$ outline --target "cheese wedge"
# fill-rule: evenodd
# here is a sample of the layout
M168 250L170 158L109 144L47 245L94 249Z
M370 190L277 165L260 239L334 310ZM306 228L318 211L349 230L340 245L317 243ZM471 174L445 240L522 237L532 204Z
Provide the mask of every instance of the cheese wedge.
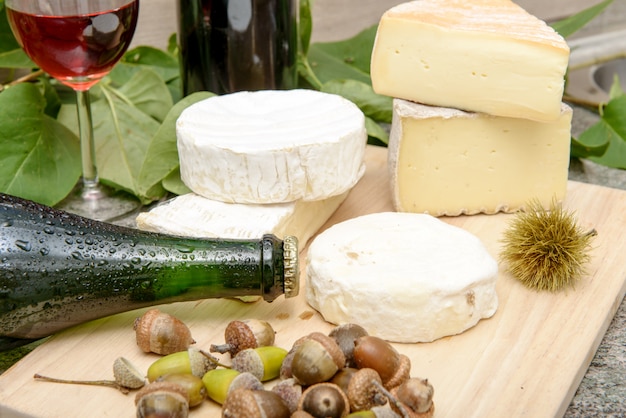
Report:
M358 217L336 224L318 235L312 240L307 257L305 295L307 302L322 314L325 320L335 324L356 323L364 327L370 334L393 342L429 342L445 336L458 334L476 325L480 319L491 317L497 310L498 300L495 288L498 268L496 260L489 254L478 237L458 227L447 224L431 215L390 212L382 212Z
M535 198L548 209L553 199L562 200L566 193L570 152L572 109L563 103L560 116L555 122L543 123L523 119L500 117L477 113L470 113L455 109L426 106L394 98L392 126L389 143L388 166L390 173L393 205L397 211L427 213L435 216L518 211Z
M355 104L337 95L308 90L295 90L242 92L212 97L192 105L183 111L177 121L176 127L181 177L183 181L193 192L210 199L233 203L281 203L299 200L314 201L342 194L352 188L364 173L363 157L367 138L364 115Z
M234 204L208 199L193 193L182 195L161 204L146 212L139 214L136 219L138 228L143 230L190 237L214 237L244 239L258 238L267 233L272 233L280 238L290 235L297 236L301 249L335 211L347 196L348 192L322 200L309 202L301 201L285 203L259 205L253 204Z
M553 121L560 117L565 74L569 59L569 47L563 38L543 22L509 0L419 0L398 5L385 12L380 21L371 59L371 77L374 90L380 94L436 106L449 107L504 116L530 119L540 121Z

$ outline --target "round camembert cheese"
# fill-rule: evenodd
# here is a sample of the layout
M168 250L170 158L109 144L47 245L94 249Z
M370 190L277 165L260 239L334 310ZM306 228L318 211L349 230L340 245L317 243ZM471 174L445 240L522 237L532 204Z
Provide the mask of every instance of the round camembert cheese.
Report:
M308 251L305 294L308 303L322 314L325 320L335 324L356 323L364 327L370 334L394 342L430 342L442 337L458 334L476 325L480 319L491 317L497 309L498 301L496 292L497 262L488 252L478 237L463 229L447 224L431 215L410 213L384 212L357 217L332 226L313 239Z
M339 195L351 189L364 173L363 157L367 138L364 115L356 105L340 96L309 90L264 91L242 92L208 98L185 109L177 120L176 128L181 177L183 181L193 192L210 199L233 203L279 203L299 200L312 201Z

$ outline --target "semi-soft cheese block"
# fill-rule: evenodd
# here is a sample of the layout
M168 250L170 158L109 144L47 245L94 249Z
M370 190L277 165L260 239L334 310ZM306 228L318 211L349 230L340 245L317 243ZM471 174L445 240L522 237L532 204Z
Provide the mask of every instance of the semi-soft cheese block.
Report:
M537 122L524 119L501 117L478 113L470 113L455 109L426 106L394 98L392 126L389 143L388 166L390 173L393 205L397 211L427 213L435 216L503 212L511 212L521 209L531 200L537 200L548 209L553 199L562 200L566 194L570 153L572 109L563 103L559 118L552 122Z
M458 227L450 225L430 215L392 212L382 212L358 217L334 225L313 239L307 257L305 295L308 303L322 314L325 320L335 324L356 323L364 327L370 334L395 342L429 342L442 337L458 334L477 324L480 319L490 317L496 312L498 301L496 292L497 262L487 251L478 237Z
M148 212L140 213L136 219L138 228L154 232L193 237L214 237L244 239L258 238L267 233L271 233L280 238L290 235L297 236L301 249L305 246L310 237L315 234L345 199L348 192L318 201L300 201L272 204L239 204L222 202L205 198L194 193L190 193L176 197L156 206Z
M319 200L344 193L352 188L364 173L363 157L367 138L364 115L355 104L337 95L308 90L292 90L278 91L267 90L254 92L242 92L212 97L194 104L183 111L177 121L176 129L182 181L194 192L210 199L234 203L279 203L300 200Z
M565 74L569 59L569 47L563 38L546 24L509 0L420 0L401 4L386 11L380 21L371 59L371 77L374 90L380 94L437 106L450 107L496 115L530 119L540 121L552 121L560 117Z

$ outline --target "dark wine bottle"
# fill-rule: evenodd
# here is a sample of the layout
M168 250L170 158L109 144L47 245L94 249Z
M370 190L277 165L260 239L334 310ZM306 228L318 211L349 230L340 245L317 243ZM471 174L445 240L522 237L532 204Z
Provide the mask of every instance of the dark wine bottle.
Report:
M278 238L268 234L256 240L187 238L154 233L92 220L8 195L0 194L0 351L52 334L74 325L113 314L170 302L253 295L261 295L268 303L283 294L287 297L297 296L299 275L297 240L293 237Z
M267 89L288 89L295 88L297 83L297 62L298 40L297 20L299 0L178 0L178 34L183 95L198 91L208 91L219 94Z

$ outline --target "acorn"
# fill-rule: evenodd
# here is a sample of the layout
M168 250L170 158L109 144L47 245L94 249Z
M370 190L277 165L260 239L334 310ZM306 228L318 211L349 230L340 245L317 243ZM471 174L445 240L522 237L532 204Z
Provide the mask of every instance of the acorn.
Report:
M223 354L228 352L231 356L235 356L239 351L249 348L255 348L263 346L270 346L274 344L275 338L275 332L271 325L266 321L255 319L240 320L231 321L227 326L224 333L225 339L225 343L220 345L210 345L210 352L217 352Z
M157 309L151 309L135 320L134 327L137 344L141 350L147 353L150 352L162 355L166 355L177 352L187 350L191 345L195 343L188 328L185 323L173 316Z
M188 417L189 411L189 402L186 390L176 383L168 382L154 382L145 386L135 396L136 414L137 418L153 418L157 417L178 418L184 418Z
M402 416L397 413L391 408L389 404L384 404L386 405L372 407L371 409L367 410L353 412L349 414L347 418L402 418Z
M434 414L434 403L433 401L434 389L427 379L415 378L411 378L391 390L391 394L404 406L409 409L409 414L410 418L431 418ZM394 405L391 406L395 409Z
M349 383L352 377L360 369L349 367L345 367L339 370L329 381L332 383L337 384L347 395Z
M224 403L230 391L240 388L259 390L264 389L263 385L257 377L248 372L242 373L236 370L228 368L222 369L216 369L210 370L202 377L202 381L206 389L208 398L220 404Z
M279 376L282 363L288 351L278 346L263 346L261 347L244 349L237 354L232 360L232 368L241 372L250 372L261 381L267 381L275 378Z
M293 377L291 368L291 364L296 351L299 345L306 340L309 336L305 336L299 338L295 341L285 357L282 362L280 371L279 376L282 379L287 379Z
M387 399L380 389L382 382L381 378L376 370L369 368L361 368L352 376L348 384L347 394L350 404L351 411L355 411L368 410L376 406L387 404Z
M117 389L126 394L132 389L138 389L144 386L145 382L145 377L126 359L122 357L118 357L113 364L113 370L114 380L92 380L86 381L82 380L62 379L50 377L35 373L34 378L38 380L56 383L77 384L86 385L111 387Z
M174 373L161 376L155 382L171 382L179 385L184 389L187 394L189 406L191 408L201 404L206 397L206 389L201 378L192 374L184 373Z
M327 381L340 369L345 365L345 356L333 338L318 332L313 332L296 347L291 363L291 373L294 379L299 383L306 386Z
M376 370L379 374L385 388L390 389L409 379L411 366L409 358L405 355L401 354L388 342L378 337L368 336L359 337L356 341L353 355L356 364L358 368L370 368Z
M180 373L192 374L201 378L209 370L217 368L217 359L210 359L200 350L194 347L190 347L185 351L181 351L164 356L158 359L149 366L147 373L148 380L151 382L155 381L158 377L169 374Z
M322 382L310 386L303 392L298 405L298 410L302 410L307 412L316 418L338 418L347 416L350 411L350 405L345 393L335 384L327 382Z
M266 418L290 418L290 412L282 398L277 394L271 391L263 390L237 389L229 393L222 407L222 417L227 418L241 418L245 417Z
M282 380L272 387L272 391L277 394L282 398L292 414L297 410L299 401L303 393L303 389L301 385L296 382L293 378L287 378L289 379Z
M360 337L368 335L368 333L362 326L352 323L348 323L337 326L330 331L329 336L335 340L346 358L345 367L356 367L353 356L353 353L356 339Z

